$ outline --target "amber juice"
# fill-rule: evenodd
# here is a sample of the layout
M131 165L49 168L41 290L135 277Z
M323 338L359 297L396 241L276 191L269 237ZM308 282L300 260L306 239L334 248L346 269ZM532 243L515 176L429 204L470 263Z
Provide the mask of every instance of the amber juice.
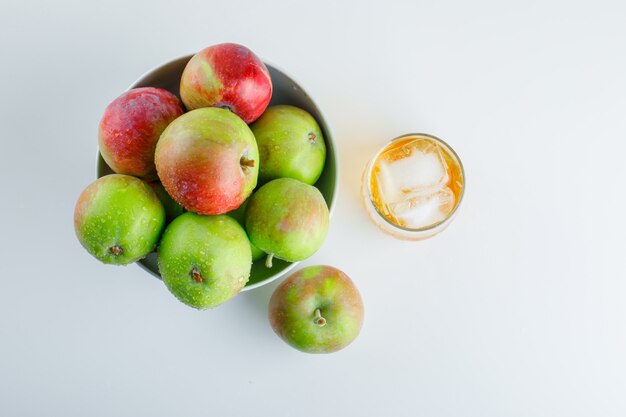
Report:
M450 223L463 197L465 179L462 165L456 153L444 142L434 136L423 134L411 134L396 138L379 151L365 169L362 190L365 207L371 219L379 228L395 237L412 240L425 239L441 231Z

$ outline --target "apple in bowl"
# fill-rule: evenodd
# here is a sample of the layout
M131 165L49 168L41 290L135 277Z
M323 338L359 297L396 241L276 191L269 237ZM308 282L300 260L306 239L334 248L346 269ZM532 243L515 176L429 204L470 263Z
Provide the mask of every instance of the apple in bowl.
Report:
M247 123L253 122L264 112L270 101L272 94L272 81L268 70L264 63L249 49L241 45L230 43L225 43L207 47L193 56L186 65L181 78L180 87L180 94L183 102L189 110L205 107L220 107L231 111L239 116Z

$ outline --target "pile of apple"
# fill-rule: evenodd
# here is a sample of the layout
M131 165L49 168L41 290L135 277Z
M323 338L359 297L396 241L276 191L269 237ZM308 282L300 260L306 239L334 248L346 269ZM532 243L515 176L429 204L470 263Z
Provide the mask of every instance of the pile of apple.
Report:
M272 80L264 63L246 47L234 44L221 44L208 47L192 57L184 69L180 82L180 97L160 88L148 87L128 90L108 105L99 126L99 146L102 157L115 173L99 178L82 192L75 207L74 224L78 239L88 252L104 263L125 265L138 261L156 249L159 272L165 285L181 302L198 309L212 308L237 295L249 280L252 262L266 256L266 267L271 268L273 257L292 262L306 259L317 251L325 239L329 225L329 211L323 196L314 185L324 170L326 150L323 134L315 119L305 110L289 105L268 106L272 95ZM332 352L347 346L359 333L363 318L362 300L352 281L338 269L326 266L313 266L295 273L278 287L270 300L269 319L274 331L291 345L306 352Z

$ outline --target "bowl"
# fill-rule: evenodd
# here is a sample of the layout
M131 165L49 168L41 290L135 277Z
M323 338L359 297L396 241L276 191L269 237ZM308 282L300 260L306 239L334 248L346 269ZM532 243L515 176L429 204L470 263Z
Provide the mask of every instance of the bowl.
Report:
M271 76L273 85L273 94L269 105L290 104L308 111L317 121L322 131L326 143L327 155L324 171L315 185L321 192L325 199L332 217L338 185L338 161L337 152L330 126L322 111L311 97L293 78L277 67L265 62ZM193 55L187 55L161 65L147 72L129 87L129 89L141 87L156 87L165 89L175 94L180 98L179 91L180 78L185 67ZM243 291L253 289L266 284L280 277L295 267L298 262L288 262L274 258L272 269L264 266L265 257L261 259L253 263L250 278ZM155 251L143 259L138 261L138 265L154 276L160 279ZM113 173L113 172L98 152L97 163L97 178Z

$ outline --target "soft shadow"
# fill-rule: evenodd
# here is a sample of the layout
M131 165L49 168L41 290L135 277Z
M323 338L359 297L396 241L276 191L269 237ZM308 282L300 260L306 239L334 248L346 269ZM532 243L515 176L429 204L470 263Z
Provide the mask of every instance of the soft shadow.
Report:
M386 143L385 138L376 137L365 140L361 140L358 148L345 149L345 148L340 149L340 157L341 161L340 170L340 194L342 199L348 198L350 200L341 203L351 203L358 202L360 205L362 177L367 164L378 150Z
M242 304L257 321L259 325L267 325L267 312L270 298L276 287L285 279L282 277L274 281L261 287L256 288L252 290L241 293L240 296L243 300Z

